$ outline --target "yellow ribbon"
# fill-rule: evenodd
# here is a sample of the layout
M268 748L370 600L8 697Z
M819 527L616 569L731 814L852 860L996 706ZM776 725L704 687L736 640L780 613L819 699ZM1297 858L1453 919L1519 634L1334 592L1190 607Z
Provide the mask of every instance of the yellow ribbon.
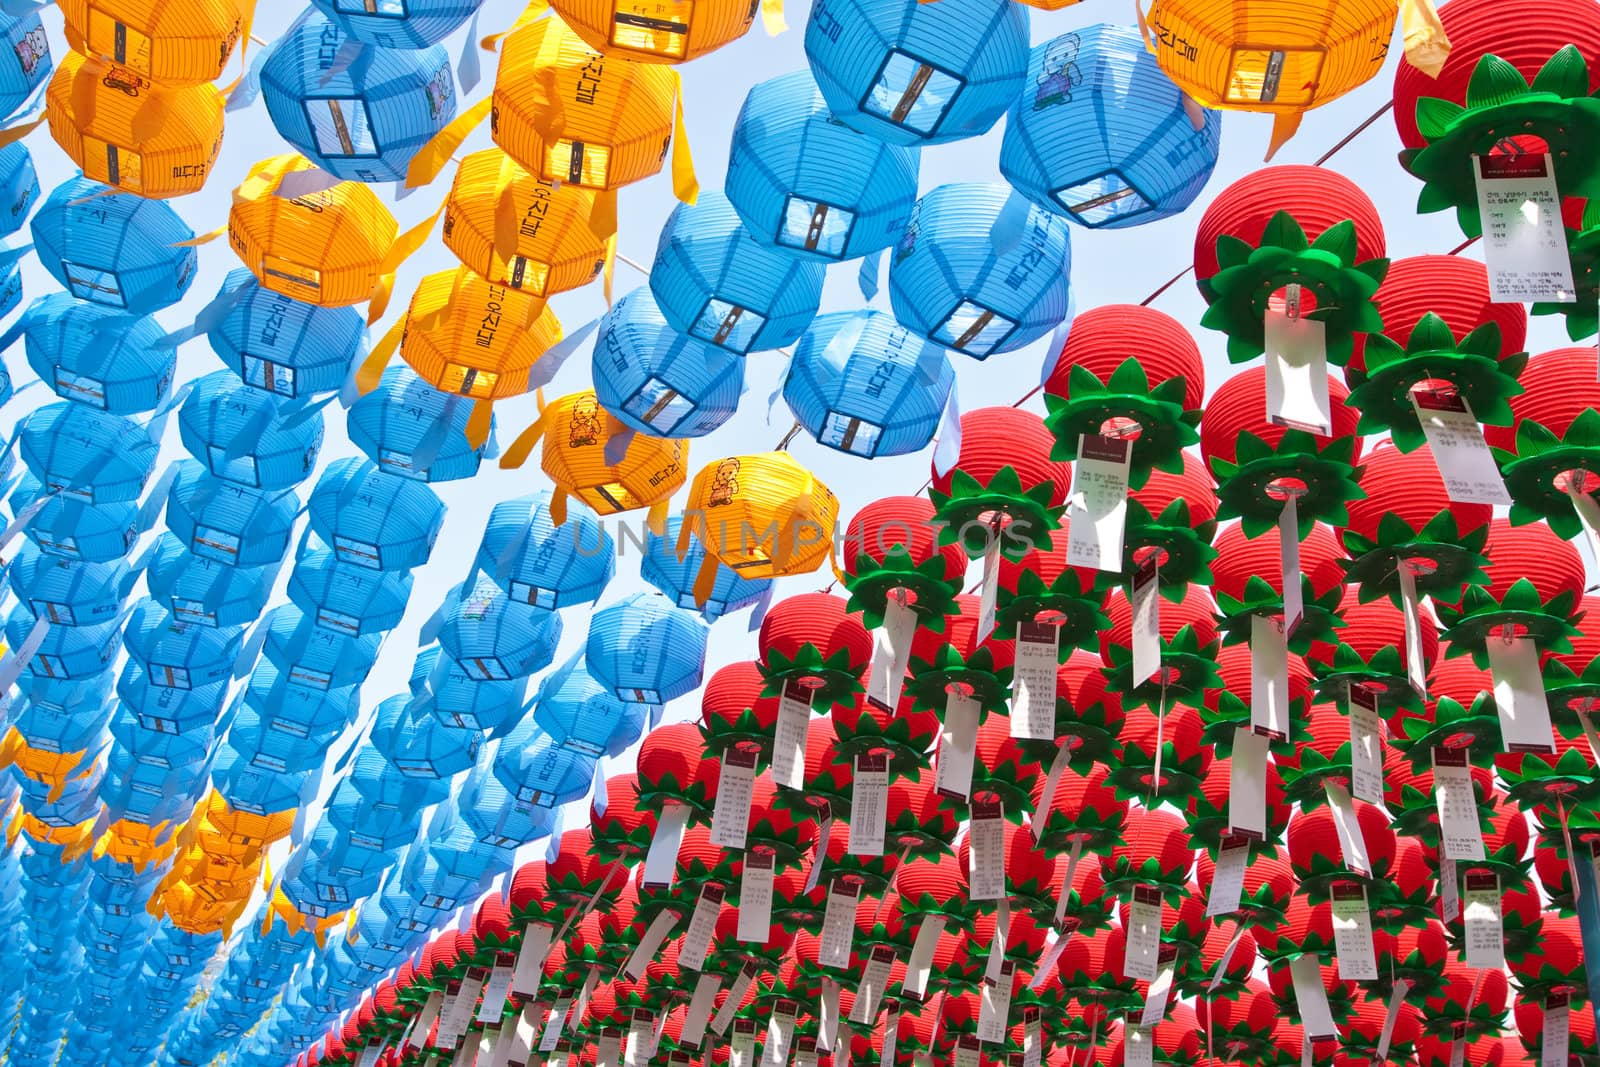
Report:
M674 193L679 201L693 206L697 199L699 188L686 131L681 77L674 71L674 77L677 83L675 98L671 169Z
M405 184L407 188L415 188L432 182L470 134L480 125L490 112L493 99L491 94L478 101L447 124L413 157L408 166Z

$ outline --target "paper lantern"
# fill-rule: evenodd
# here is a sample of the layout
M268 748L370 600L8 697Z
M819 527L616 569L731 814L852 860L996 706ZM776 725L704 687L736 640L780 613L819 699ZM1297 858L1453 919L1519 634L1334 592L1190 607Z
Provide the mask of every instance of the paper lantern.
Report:
M565 524L557 527L550 513L550 494L543 490L530 496L497 504L489 515L475 562L517 602L550 609L595 602L603 592L615 573L615 553L612 539L588 506L569 504Z
M176 365L176 349L160 344L165 332L157 321L77 300L64 293L55 293L34 301L17 321L24 332L25 349L30 367L60 397L122 416L153 410L166 399Z
M936 432L956 376L942 348L921 338L881 311L866 310L825 314L815 320L800 341L783 384L783 397L798 421L820 442L836 450L868 458L906 454L924 448Z
M641 435L631 437L619 462L607 462L608 439L626 430L599 406L593 390L564 396L548 404L542 417L544 441L540 468L556 484L558 493L552 498L551 511L558 524L565 520L565 497L575 496L602 516L645 507L664 522L668 500L684 480L688 442Z
M480 400L491 400L528 392L537 360L561 337L561 325L545 302L530 294L491 283L464 268L428 275L418 285L407 311L405 331L400 342L400 354L415 371L439 391Z
M300 554L291 574L287 592L289 600L314 619L319 626L352 636L361 636L391 630L398 624L410 595L412 576L406 571L379 572L339 561L331 551L323 549Z
M536 724L567 747L592 756L619 755L634 744L644 732L647 712L643 704L624 702L584 670L577 670L562 678L553 674L540 689L534 715ZM607 810L626 803L626 798L618 796Z
M490 126L496 143L531 175L543 181L570 184L593 190L612 190L659 172L674 134L674 108L678 90L675 72L658 63L633 63L620 56L603 57L558 18L551 17L516 30L505 39L496 80ZM552 101L564 102L554 111Z
M348 0L314 0L319 10L338 25L349 37L364 44L385 49L416 50L440 43L475 13L479 5L469 0L376 0L370 3L353 3Z
M256 568L235 568L191 554L175 537L163 535L147 576L150 595L181 621L198 625L229 627L247 625L258 619L266 608L279 567L275 564Z
M39 84L51 73L53 64L46 32L36 11L29 10L5 15L0 21L0 31L16 61L14 68L9 63L0 74L0 111L11 116L31 97Z
M314 466L321 447L323 431L320 415L291 419L283 417L275 397L245 385L227 371L218 371L198 379L179 411L179 430L184 449L204 463L215 478L266 491L287 489L303 480Z
M646 0L563 0L551 5L564 22L589 45L603 54L646 63L682 63L713 51L743 36L749 30L756 10L743 0L675 0L664 5Z
M653 593L638 593L592 615L584 660L590 674L619 699L648 704L663 704L699 687L709 629L704 622Z
M1221 115L1193 107L1167 77L1132 27L1097 25L1062 35L1032 49L1026 85L1011 104L1000 152L1000 173L1024 196L1043 209L1092 228L1120 228L1152 222L1181 212L1197 198L1211 176L1220 149Z
M427 564L443 522L446 506L423 484L389 474L362 458L350 457L332 462L319 477L307 503L311 529L330 547L341 562L383 571L407 570Z
M947 524L940 534L940 543L960 543L972 558L983 554L997 537L1002 555L1016 560L1031 549L1050 544L1051 531L1057 528L1071 483L1071 464L1050 459L1056 440L1038 416L1018 408L994 407L965 412L961 417L960 451L954 467L943 475L935 470L929 491L940 518Z
M919 157L910 149L888 145L836 122L810 75L799 71L758 83L747 95L734 129L725 192L754 239L801 257L825 263L857 258L889 247L901 235L915 199Z
M288 549L299 504L293 493L271 494L214 478L199 461L185 459L175 462L175 476L166 498L167 528L195 555L230 566L255 567L280 561Z
M279 134L318 167L342 179L373 183L402 180L411 158L455 116L454 78L447 53L438 45L421 49L365 48L361 60L338 68L328 60L349 42L359 47L342 20L335 23L319 11L307 14L273 44L260 73L261 93L272 121Z
M67 41L73 49L126 67L155 82L173 87L214 81L222 74L241 32L242 8L231 0L119 0L101 9L84 0L70 0L61 7Z
M988 0L959 0L942 9L899 0L833 0L811 8L804 42L810 69L833 115L852 128L891 144L911 146L945 143L987 132L1023 85L1030 20L1025 9Z
M706 559L704 547L692 539L681 559L676 551L684 521L683 516L674 516L668 520L662 533L648 531L644 557L640 565L640 577L665 595L680 607L698 611L710 623L724 615L770 598L773 585L771 580L745 578L732 569L713 561L717 574L704 604L697 604L693 590L695 579Z
M231 300L239 293L223 320L207 330L207 340L224 364L250 386L291 399L341 389L351 364L365 341L365 329L360 315L351 309L318 307L261 287L248 269L240 268L228 273L217 298Z
M606 234L595 231L596 195L576 184L546 181L535 178L500 150L490 149L467 155L458 167L444 211L443 242L472 272L498 284L544 297L586 285L601 273L606 255Z
M474 407L460 402L459 396L442 394L405 366L387 367L376 389L360 397L347 412L346 429L352 443L385 472L426 482L466 479L477 473L490 442L475 446L467 439L466 429Z
M229 217L229 244L263 288L318 306L343 306L368 300L379 278L379 269L396 238L399 226L368 186L350 180L290 199L277 195L278 185L287 174L311 169L313 164L301 156L285 155L257 162L235 194Z
M798 339L814 317L820 304L824 266L786 254L751 237L725 195L704 190L693 205L678 204L662 228L650 274L650 289L662 314L675 330L740 354L783 347Z
M44 554L30 543L24 541L7 573L10 588L35 616L47 619L53 625L92 625L114 619L133 583L126 561L119 560L100 563L76 563Z
M747 577L760 578L809 573L820 567L829 554L838 501L830 489L784 451L724 458L701 469L691 485L679 545L684 547L692 533L706 548L708 565L713 559ZM704 563L695 585L697 601L708 590L716 572Z
M914 333L979 360L1026 346L1056 327L1068 312L1069 236L1065 223L1043 210L1026 205L1017 211L1005 186L997 184L960 183L939 186L918 200L893 256L889 273L889 296L897 320Z
M744 386L744 360L732 352L676 331L667 323L648 288L640 286L615 304L601 320L592 353L596 397L611 415L637 433L665 437L700 437L719 427L733 415Z
M40 264L76 298L144 315L176 302L188 289L196 270L196 249L179 246L193 237L193 232L170 206L158 200L116 193L100 183L78 176L55 187L29 223Z
M128 420L74 402L60 402L35 409L21 420L15 431L20 457L31 473L54 492L60 487L81 503L100 505L137 500L154 468L157 443L151 441L145 428Z

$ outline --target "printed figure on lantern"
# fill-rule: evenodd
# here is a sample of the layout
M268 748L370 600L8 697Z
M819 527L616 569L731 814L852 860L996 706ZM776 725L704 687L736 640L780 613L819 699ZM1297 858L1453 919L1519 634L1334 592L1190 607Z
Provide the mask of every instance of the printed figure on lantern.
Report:
M909 222L901 238L896 247L894 260L895 264L903 261L915 251L919 234L919 228L916 209L914 208Z
M41 59L48 60L49 52L45 31L42 26L30 30L15 46L15 51L25 75L31 76Z
M735 458L728 458L719 463L710 491L708 506L715 507L731 504L738 491L737 475L740 468L740 461Z
M1043 68L1036 81L1033 110L1038 111L1059 104L1071 102L1073 87L1082 83L1082 75L1075 62L1078 55L1080 44L1077 34L1067 34L1047 44L1043 59Z
M594 445L603 431L597 399L590 394L582 397L575 403L571 420L569 443L572 448Z

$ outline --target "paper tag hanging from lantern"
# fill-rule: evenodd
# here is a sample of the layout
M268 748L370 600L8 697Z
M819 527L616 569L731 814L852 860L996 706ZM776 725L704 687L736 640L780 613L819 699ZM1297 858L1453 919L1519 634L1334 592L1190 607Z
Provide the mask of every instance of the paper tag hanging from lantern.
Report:
M726 892L724 887L715 883L707 883L702 887L686 933L680 947L678 961L681 968L698 971L702 969L714 934L716 924Z
M746 843L758 752L735 745L724 751L720 766L717 794L714 803L710 840L713 845L723 848L742 851L746 847Z
M1142 1013L1129 1015L1124 1028L1124 1059L1125 1067L1153 1067L1154 1061L1153 1036L1150 1029L1139 1024Z
M1137 687L1155 676L1161 666L1161 638L1159 616L1159 580L1158 565L1159 553L1153 551L1137 566L1133 579L1130 599L1132 608L1132 684Z
M859 881L834 878L829 891L825 908L817 959L819 966L842 970L849 967L857 909L862 887Z
M1377 1062L1386 1062L1396 1024L1401 1010L1405 1005L1411 982L1405 979L1396 979L1393 984L1393 990L1387 1006L1384 1021L1375 1050Z
M983 981L989 983L999 982L1005 959L1011 922L1010 899L1003 897L998 902L993 936L991 940Z
M1000 900L1006 896L1004 829L1003 809L999 801L992 799L980 799L973 802L969 834L969 858L968 897L974 901Z
M502 1015L515 966L516 957L509 953L499 953L483 990L481 1004L476 1017L480 1023L497 1023Z
M938 746L935 770L935 791L942 796L963 801L970 800L973 766L976 755L976 738L981 710L977 701L968 696L951 691L948 695Z
M1228 817L1230 833L1261 839L1266 836L1266 793L1269 738L1257 730L1249 727L1235 727L1233 752L1229 767Z
M898 1028L900 1010L897 1002L889 1001L888 1009L883 1038L881 1044L881 1055L880 1062L891 1064L896 1062Z
M769 1018L762 1059L763 1067L787 1067L799 1005L794 1000L780 999L775 1002Z
M1549 993L1544 999L1540 1051L1540 1067L1568 1067L1570 1044L1570 994L1564 991Z
M1361 875L1372 875L1372 868L1365 841L1351 795L1343 783L1329 779L1324 781L1324 793L1332 815L1337 838L1346 867Z
M1538 649L1530 639L1491 634L1486 641L1491 673L1494 680L1494 697L1501 728L1504 750L1509 753L1525 752L1554 753L1556 749L1548 702L1541 677Z
M823 800L818 811L819 825L817 836L807 855L807 872L802 893L809 894L817 888L821 871L829 848L834 820L831 804Z
M1056 753L1048 770L1039 800L1035 806L1035 814L1030 823L1030 830L1037 845L1042 839L1048 819L1048 813L1052 810L1054 797L1061 779L1072 759L1073 749L1068 740L1062 738L1057 746Z
M733 1022L744 997L754 982L758 971L758 966L754 960L745 960L740 972L730 987L728 994L713 1020L710 1028L720 1036L725 1035ZM754 1044L754 1020L738 1020L742 1023L748 1022L750 1026L750 1042L752 1049ZM736 1028L734 1044L737 1045L740 1035Z
M1041 1067L1043 1057L1041 1012L1039 1006L1029 1005L1023 1011L1024 1027L1022 1067Z
M1133 889L1126 939L1124 971L1125 977L1147 981L1154 981L1159 971L1160 939L1162 927L1163 900L1159 888L1147 885L1136 885Z
M633 1009L625 1045L624 1058L624 1067L643 1067L651 1059L655 1021L653 1015L646 1009Z
M1046 946L1036 966L1028 986L1029 990L1036 990L1045 983L1054 972L1056 965L1067 946L1077 924L1075 920L1053 928L1048 936Z
M1479 969L1490 968L1499 969L1505 966L1502 896L1498 875L1491 871L1468 870L1463 877L1462 917L1467 965Z
M1435 797L1441 830L1441 850L1443 855L1454 860L1481 861L1485 859L1485 850L1479 822L1479 812L1465 749L1434 748L1434 775Z
M813 691L794 680L785 681L780 698L772 753L771 768L773 781L778 786L794 790L803 790L808 729L812 708Z
M1278 518L1283 598L1282 630L1285 641L1293 636L1303 617L1303 591L1301 579L1300 542L1297 492L1288 492Z
M1083 434L1079 438L1077 461L1072 468L1072 485L1067 513L1068 535L1066 558L1068 565L1122 574L1124 556L1123 549L1131 459L1131 441L1125 438Z
M691 815L691 810L687 805L669 801L664 806L646 856L641 882L646 888L669 888L675 879L679 849Z
M764 944L770 935L775 869L774 856L770 852L752 851L745 854L741 878L736 937L739 942Z
M1074 884L1074 879L1082 854L1085 839L1080 835L1074 835L1069 852L1068 863L1056 893L1056 905L1052 921L1054 925L1060 927L1063 923L1067 907Z
M701 974L697 980L680 1033L680 1040L684 1046L698 1048L702 1043L717 993L721 987L721 980L716 974Z
M1351 735L1351 793L1357 799L1374 804L1381 803L1383 791L1383 755L1380 720L1373 692L1366 685L1356 684L1349 688L1348 707Z
M755 1067L755 1052L757 1025L755 1019L737 1019L733 1025L733 1037L730 1043L730 1067Z
M596 1061L597 1067L620 1067L620 1063L623 1035L619 1029L609 1027L602 1029L596 1048Z
M1416 586L1416 576L1409 561L1401 558L1398 562L1397 577L1401 599L1406 657L1407 677L1412 688L1419 696L1427 698L1427 670L1421 635L1420 602Z
M1319 967L1318 957L1313 954L1298 957L1290 966L1292 984L1306 1039L1312 1042L1338 1035Z
M1003 525L998 517L991 526L983 556L978 625L974 640L974 644L980 644L992 634L997 622L999 571L999 562L1001 557Z
M668 909L660 912L651 921L624 965L621 974L636 982L644 976L645 969L657 956L661 947L679 923L681 916L677 911Z
M573 1000L569 997L559 997L549 1010L539 1044L539 1050L547 1052L554 1050L561 1039L566 1021L572 1008Z
M1416 389L1411 394L1412 403L1450 500L1454 502L1509 506L1512 501L1480 426L1465 397L1453 390L1432 390Z
M527 997L537 993L544 965L552 940L553 930L549 924L531 922L524 926L522 939L512 977L510 990L517 995Z
M1338 975L1343 981L1376 981L1378 977L1377 963L1369 903L1364 886L1357 883L1341 882L1333 885L1331 892L1331 907Z
M1472 156L1478 206L1482 222L1484 260L1488 269L1491 298L1495 303L1575 302L1576 296L1561 209L1562 199L1557 185L1551 156L1547 153L1521 152Z
M868 673L867 700L883 711L893 713L898 706L918 621L916 613L905 601L905 590L895 589L886 599L882 626L874 632L874 645Z
M818 1067L817 1039L809 1036L801 1036L796 1041L793 1055L789 1067Z
M1009 718L1010 737L1018 739L1051 741L1055 739L1056 692L1057 687L1060 626L1030 618L1017 622L1012 695Z
M1152 1028L1165 1018L1169 999L1173 986L1177 964L1177 946L1173 944L1162 944L1156 978L1149 983L1141 1016L1141 1025Z
M1013 991L1015 963L1007 960L1001 965L998 980L994 982L984 982L981 987L980 1014L978 1028L978 1041L988 1044L1002 1044L1006 1041Z
M853 759L853 775L851 815L848 825L847 855L881 857L885 847L889 773L887 752L878 751L858 754Z
M972 1035L961 1035L958 1039L953 1060L953 1067L979 1067L981 1052L979 1038Z
M1269 309L1265 317L1264 353L1266 364L1265 384L1267 421L1273 425L1304 430L1326 436L1332 432L1331 401L1328 383L1325 324L1320 321Z
M945 931L947 920L945 916L931 915L924 918L919 927L907 964L900 994L919 1000L925 995L937 946Z
M1245 835L1229 834L1222 839L1207 900L1206 916L1212 918L1232 914L1237 911L1241 900L1245 875L1248 864L1251 841Z
M1456 860L1442 855L1439 861L1439 876L1438 880L1441 917L1446 922L1453 922L1460 913L1459 881Z
M1287 636L1283 620L1258 614L1251 616L1251 635L1250 639L1251 671L1250 716L1253 730L1275 741L1287 741L1290 727L1290 706Z
M893 948L885 945L874 946L860 976L850 1018L853 1023L870 1024L875 1020L896 956Z

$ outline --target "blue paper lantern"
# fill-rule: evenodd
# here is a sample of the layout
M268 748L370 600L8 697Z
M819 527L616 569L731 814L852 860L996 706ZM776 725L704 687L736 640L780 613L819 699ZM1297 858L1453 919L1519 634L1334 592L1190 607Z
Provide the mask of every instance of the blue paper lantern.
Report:
M999 158L1000 171L1009 183L1034 203L1086 226L1116 228L1138 225L1171 216L1189 207L1207 183L1218 156L1222 120L1216 111L1205 111L1203 126L1195 129L1178 88L1171 82L1135 27L1096 25L1058 37L1032 49L1025 89L1009 110Z
M348 724L343 718L314 720L321 729L304 734L279 728L276 716L263 714L246 705L230 725L228 739L238 753L257 767L280 772L299 773L315 769L320 770L326 757L327 749Z
M281 136L316 165L341 179L375 183L404 179L410 159L454 117L456 105L452 67L446 50L436 45L415 51L365 45L344 26L318 12L310 14L275 42L260 72L261 91L273 124ZM348 57L342 68L333 60Z
M355 777L348 776L340 780L328 802L323 818L325 824L341 831L354 842L372 850L396 853L412 842L421 823L421 808L403 810L373 804L363 795ZM367 779L382 772L370 759L383 760L375 751L368 749L371 758L361 767L361 778ZM352 775L360 760L352 764Z
M17 432L21 457L30 472L47 487L91 506L137 501L155 465L158 448L146 428L130 420L65 400L36 409L24 418Z
M473 765L484 738L479 731L445 724L414 703L408 696L390 697L378 706L369 741L395 768L408 777L448 779Z
M147 730L140 725L137 714L125 704L119 702L110 720L110 733L120 750L126 752L131 761L164 766L200 761L208 757L219 732L225 732L228 724L218 724L220 729L200 729L184 734L169 734Z
M325 733L330 730L342 730L355 716L358 709L358 687L352 686L332 690L318 689L289 683L272 663L265 661L257 665L244 696L244 706L271 720L275 729L301 736Z
M59 680L81 680L100 673L110 666L122 644L121 619L114 619L107 622L86 626L50 626L34 655L23 668L35 678ZM21 648L38 620L25 606L19 604L13 608L5 624L6 642L9 648Z
M29 366L58 396L121 416L153 410L166 399L176 364L176 348L159 344L166 331L154 320L75 299L65 293L53 293L35 300L20 318Z
M590 675L620 699L647 704L663 704L700 686L709 629L703 620L653 593L636 593L592 615L584 658Z
M279 562L287 552L298 510L298 501L292 491L267 493L213 477L198 461L185 459L176 462L176 473L168 494L166 512L168 528L193 555L230 566L255 567Z
M179 411L180 438L186 451L205 464L213 476L241 485L268 490L288 489L303 480L314 466L324 437L321 412L310 408L286 414L274 396L248 386L227 371L218 371L198 379Z
M235 628L222 629L182 622L152 601L144 601L130 616L122 640L131 658L143 664L154 685L185 690L194 689L226 681L232 676L234 663L240 652L242 630Z
M179 621L201 626L220 627L246 626L258 619L266 607L281 564L276 562L256 567L233 567L189 552L178 538L168 533L162 535L147 575L150 596L165 607Z
M1053 330L1066 317L1069 307L1070 242L1068 225L1059 217L1014 195L1002 184L961 183L942 185L921 198L893 255L889 275L889 294L895 317L906 329L978 360L1024 347Z
M915 146L944 143L987 133L1021 90L1028 63L1029 19L1026 6L1006 0L957 0L935 4L908 0L820 0L811 7L804 44L810 69L833 115L848 126L892 144Z
M551 663L563 629L558 613L511 600L488 576L480 576L474 587L455 586L443 604L443 621L437 638L444 653L457 661L470 678L482 681L503 681L536 673Z
M318 479L308 501L311 529L330 546L340 563L377 570L389 571L419 567L427 562L444 519L445 505L425 484L387 474L364 458L350 457L331 463Z
M99 624L116 618L137 577L123 559L101 562L72 561L42 552L37 546L25 542L15 555L6 574L11 589L36 617L47 619L53 625L77 626Z
M238 752L225 739L219 747L211 769L212 784L232 809L260 816L271 815L296 809L308 800L320 776L320 770L296 775L269 771L252 765L248 758Z
M368 44L390 49L421 49L441 42L473 15L479 5L475 0L313 0L319 10L332 19L351 37Z
M570 672L551 675L540 689L533 716L537 725L564 747L596 758L623 753L643 735L648 706L638 703L625 703L581 668Z
M142 531L139 505L133 501L93 506L85 505L80 499L62 494L48 498L27 525L27 536L42 552L67 559L97 562L107 562L126 555ZM31 507L45 492L38 479L26 472L8 499L14 518Z
M32 677L30 699L15 712L10 724L32 749L53 753L87 752L98 748L107 725L104 702L109 692L106 674L75 681L53 681ZM39 694L46 689L54 699L39 700Z
M568 500L565 523L559 525L550 517L550 491L541 489L532 495L496 504L487 521L474 566L491 577L516 602L551 610L597 600L614 575L616 553L612 538L594 512L579 500Z
M23 7L14 14L10 12L0 14L0 33L7 46L3 53L6 61L0 64L0 114L9 119L50 76L53 66L48 40L37 9Z
M314 618L290 604L273 609L267 620L267 633L262 653L265 660L280 673L285 684L320 691L358 685L364 680L377 658L382 642L381 632L358 635L318 626ZM266 665L257 665L256 676L261 675Z
M19 140L0 148L0 236L8 236L19 231L40 194L41 188L31 156L24 143Z
M798 338L818 311L826 269L822 264L789 255L756 241L746 230L735 208L722 193L702 190L694 204L677 204L662 230L649 277L650 289L662 317L675 331L739 354L784 347Z
M482 680L474 675L484 673L443 654L437 645L420 651L415 661L409 687L413 697L426 698L433 714L449 725L486 731L497 730L521 714L527 679L521 677L499 681Z
M287 398L310 396L340 389L367 336L361 314L351 307L319 307L261 287L247 268L238 268L227 275L217 298L233 301L224 318L206 332L209 343L224 365L248 385Z
M353 636L379 633L393 629L402 618L412 585L412 575L403 571L380 572L340 562L330 550L320 549L303 554L295 563L287 589L288 598L320 627Z
M786 74L758 84L748 94L735 125L724 192L754 240L823 263L853 259L891 246L903 229L916 196L919 160L916 152L857 132L835 120L808 72Z
M211 729L222 712L227 698L227 682L217 682L198 688L183 690L157 683L165 679L155 679L142 661L130 657L117 677L116 695L138 719L141 728L149 731L172 734L186 734L194 731Z
M457 813L462 823L471 830L477 843L500 849L514 848L533 841L549 837L555 828L557 820L555 809L518 805L502 782L495 778L489 769L480 765L467 774L463 785L456 798Z
M955 376L943 349L911 333L889 315L878 311L830 313L819 317L797 347L783 389L784 399L802 426L822 444L839 451L868 458L905 454L925 448L937 429Z
M704 546L698 538L691 538L682 559L678 558L677 547L683 520L682 516L674 516L668 519L665 535L648 532L644 556L640 566L640 577L681 608L698 612L708 621L714 621L724 615L755 603L768 594L773 584L772 579L746 579L733 569L717 563L713 587L703 606L697 605L694 589L705 555Z
M551 808L583 798L589 791L596 766L594 758L564 747L535 723L531 716L524 719L502 740L493 764L492 773L520 804Z
M631 430L653 436L682 438L702 436L721 426L733 415L744 387L744 359L728 350L677 332L665 322L647 287L639 287L617 302L601 321L593 351L593 379L598 402Z
M169 203L111 191L109 187L78 175L53 189L31 221L31 232L40 263L63 288L80 299L143 315L177 303L186 293L196 274L197 250L179 246L196 235Z
M466 428L474 406L456 395L441 393L404 365L387 368L377 388L358 399L347 412L347 429L351 442L386 473L428 482L458 480L475 476L488 450L488 445L473 447L467 440Z
M425 808L441 801L449 795L451 784L448 779L432 777L412 777L402 772L375 747L367 746L359 750L350 767L348 778L372 811L396 811L419 813Z

